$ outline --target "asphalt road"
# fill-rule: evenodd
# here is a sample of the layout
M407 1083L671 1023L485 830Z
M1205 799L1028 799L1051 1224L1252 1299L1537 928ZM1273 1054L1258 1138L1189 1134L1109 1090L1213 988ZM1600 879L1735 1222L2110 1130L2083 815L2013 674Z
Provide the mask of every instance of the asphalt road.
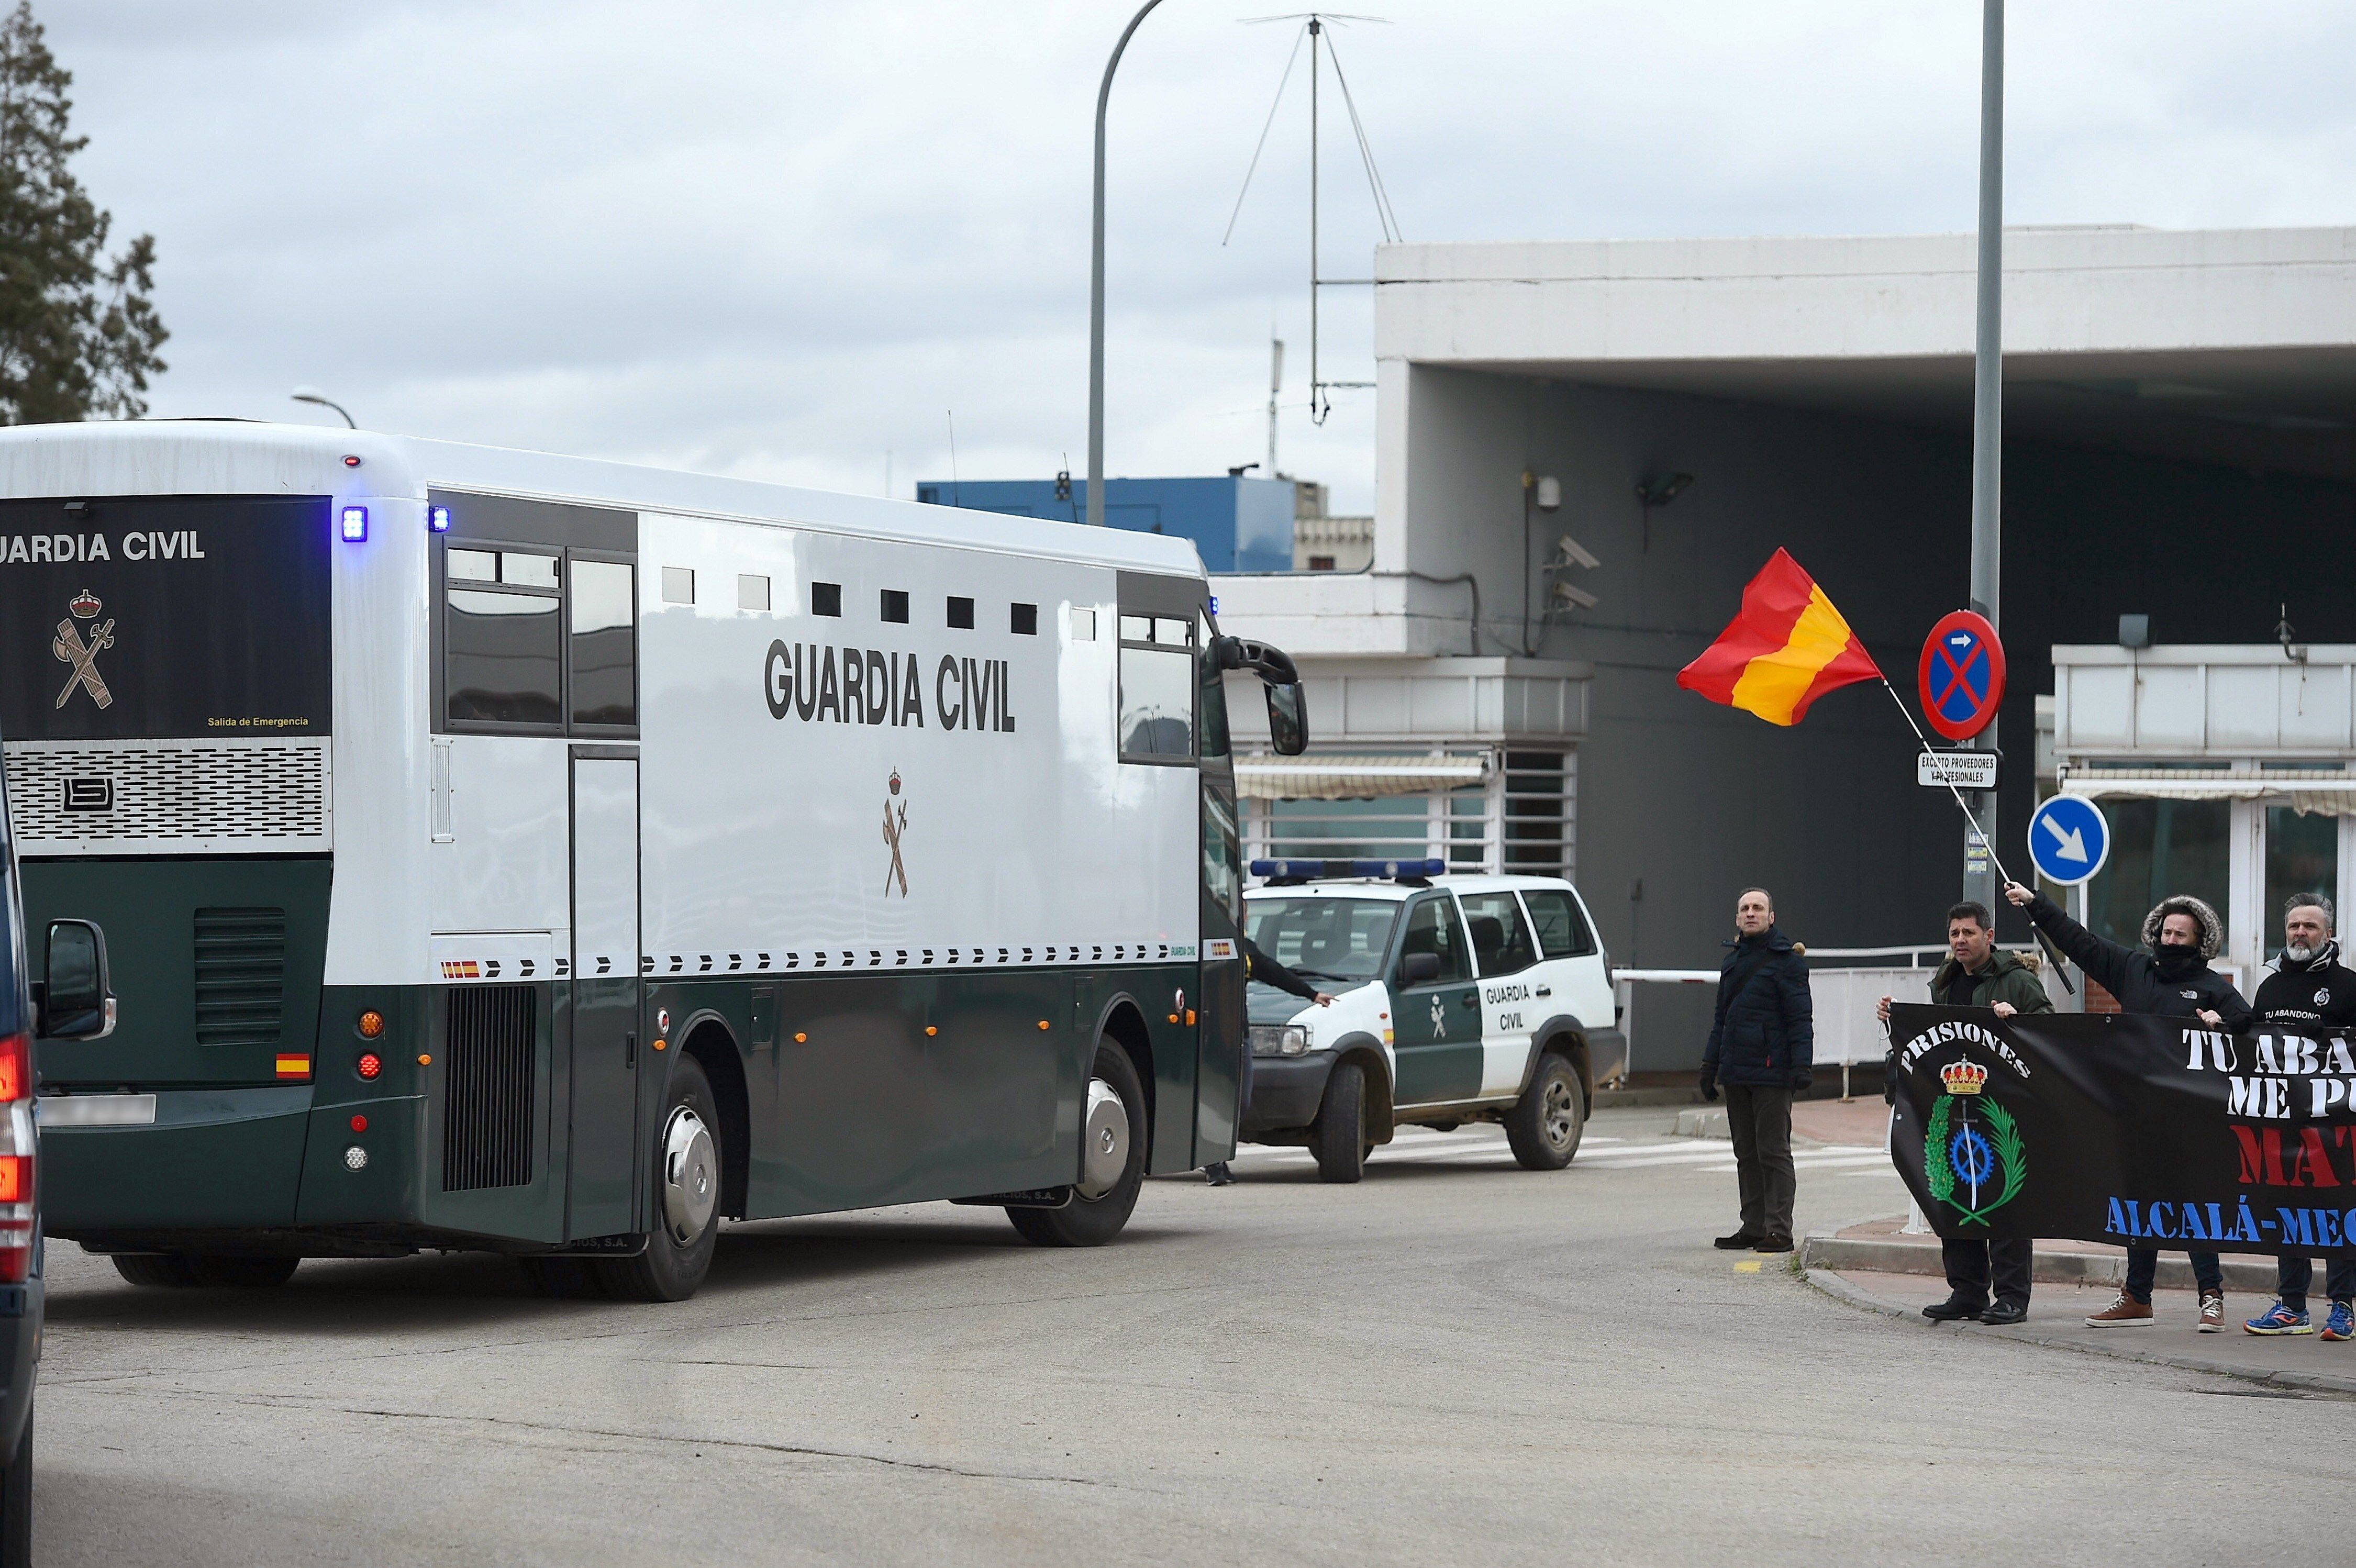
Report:
M50 1335L39 1392L36 1541L43 1563L2198 1563L2320 1550L2349 1506L2356 1400L2270 1396L2237 1381L1905 1325L1837 1304L1767 1261L1710 1250L1734 1215L1724 1147L1666 1140L1668 1112L1603 1112L1577 1165L1548 1176L1516 1169L1494 1129L1401 1138L1354 1188L1323 1187L1295 1153L1254 1152L1234 1187L1151 1181L1126 1238L1097 1251L1032 1250L994 1212L938 1206L729 1228L701 1295L663 1308L536 1301L500 1261L465 1257L314 1264L275 1293L134 1291L70 1245L50 1251ZM1903 1195L1879 1160L1835 1152L1807 1155L1800 1187L1804 1228L1890 1211Z

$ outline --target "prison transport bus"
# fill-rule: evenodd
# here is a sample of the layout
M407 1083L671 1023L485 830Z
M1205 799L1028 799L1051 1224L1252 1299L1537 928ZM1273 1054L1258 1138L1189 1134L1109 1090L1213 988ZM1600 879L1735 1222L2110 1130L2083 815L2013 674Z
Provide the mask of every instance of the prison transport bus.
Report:
M1222 636L1192 546L1151 535L364 434L229 422L147 422L0 431L0 726L27 917L103 919L123 1024L108 1039L37 1045L47 1232L108 1254L134 1283L283 1283L305 1256L391 1256L431 1246L510 1252L541 1290L677 1300L703 1278L721 1215L759 1219L938 1198L1001 1206L1033 1242L1096 1244L1123 1227L1143 1177L1230 1154L1243 1028L1240 877L1221 671L1258 670L1280 746L1301 745L1300 687L1281 652Z

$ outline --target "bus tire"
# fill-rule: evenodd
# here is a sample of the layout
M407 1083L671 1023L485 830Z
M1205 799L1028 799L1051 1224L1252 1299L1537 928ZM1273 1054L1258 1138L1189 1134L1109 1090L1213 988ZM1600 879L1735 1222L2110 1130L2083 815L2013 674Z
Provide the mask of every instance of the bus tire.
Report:
M1580 1081L1575 1066L1564 1056L1549 1051L1541 1057L1531 1082L1503 1119L1510 1147L1520 1165L1528 1170L1558 1170L1570 1164L1582 1141L1585 1110Z
M187 1260L198 1285L229 1288L274 1288L287 1284L302 1262L299 1257L264 1256L198 1253Z
M659 1123L653 1157L651 1210L658 1222L636 1257L594 1259L595 1273L608 1294L619 1301L675 1302L691 1297L707 1275L716 1244L723 1157L719 1144L722 1126L716 1100L702 1068L691 1057L681 1057L673 1070L667 1106Z
M198 1283L192 1260L184 1254L153 1254L116 1253L110 1258L119 1275L128 1283L144 1288L175 1288L190 1287Z
M567 1257L552 1258L525 1256L515 1259L530 1290L537 1295L558 1299L594 1299L605 1296L605 1287L594 1265L596 1260Z
M1110 1241L1125 1227L1141 1189L1149 1136L1142 1088L1128 1053L1111 1040L1100 1040L1092 1070L1092 1079L1102 1081L1118 1097L1128 1124L1129 1144L1119 1176L1099 1197L1089 1198L1076 1189L1069 1202L1060 1208L1010 1208L1005 1211L1014 1229L1026 1240L1037 1245L1068 1247L1097 1246Z
M1369 1145L1365 1138L1364 1110L1365 1087L1364 1068L1355 1061L1337 1064L1329 1077L1317 1117L1310 1129L1310 1144L1322 1181L1346 1185L1361 1179Z

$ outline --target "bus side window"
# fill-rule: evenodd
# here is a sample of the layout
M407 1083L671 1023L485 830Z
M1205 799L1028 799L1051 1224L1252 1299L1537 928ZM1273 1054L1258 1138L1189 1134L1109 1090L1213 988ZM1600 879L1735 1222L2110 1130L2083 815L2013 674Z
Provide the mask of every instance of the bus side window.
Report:
M560 694L562 657L555 554L516 551L452 551L459 569L449 575L444 623L447 715L452 720L558 727L564 722Z
M1119 691L1118 725L1119 753L1125 759L1190 761L1194 757L1194 715L1197 682L1192 621L1125 613L1120 616Z
M572 721L574 725L625 727L636 725L635 683L635 572L628 564L575 558L571 561L571 600L569 607L569 640Z

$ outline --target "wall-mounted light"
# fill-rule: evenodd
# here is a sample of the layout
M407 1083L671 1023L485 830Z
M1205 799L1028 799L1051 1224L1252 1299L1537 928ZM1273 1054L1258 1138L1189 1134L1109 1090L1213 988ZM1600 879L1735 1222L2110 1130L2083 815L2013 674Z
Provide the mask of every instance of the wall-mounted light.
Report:
M1538 477L1536 486L1536 505L1541 511L1552 511L1559 509L1561 502L1561 485L1558 477L1549 475Z
M1638 483L1634 492L1642 511L1642 536L1640 550L1648 553L1650 516L1653 510L1668 505L1695 481L1690 474L1679 472L1662 478L1644 479Z
M368 533L368 512L364 506L352 505L342 508L339 520L339 534L344 542L360 542L366 540Z

